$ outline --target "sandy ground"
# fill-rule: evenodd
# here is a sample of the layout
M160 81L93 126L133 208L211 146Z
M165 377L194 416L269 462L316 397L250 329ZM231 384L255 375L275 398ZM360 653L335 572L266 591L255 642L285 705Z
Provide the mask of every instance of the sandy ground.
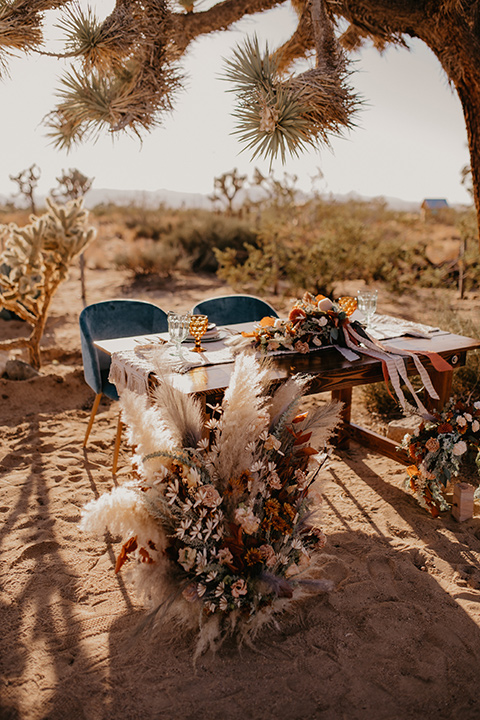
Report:
M405 471L400 465L353 446L334 455L329 469L324 471L324 529L328 537L322 573L334 581L334 590L304 602L259 637L256 651L226 643L216 655L203 655L195 671L192 664L194 641L192 636L176 637L163 630L133 637L144 612L123 574L115 575L113 569L121 538L93 539L80 533L78 526L82 506L128 476L128 448L122 448L120 473L114 479L110 471L117 412L116 403L102 402L86 451L81 446L94 395L83 379L77 325L81 307L77 269L56 296L44 340L42 376L21 383L0 378L0 579L0 720L198 720L255 719L395 720L422 719L477 720L480 716L480 515L459 525L448 513L433 521L404 489ZM179 278L168 283L131 283L125 274L111 270L88 271L89 302L122 296L150 299L165 309L187 308L202 297L225 292L222 284L210 278ZM431 294L394 299L381 294L381 307L418 319L418 307L436 302ZM20 323L0 321L0 338L24 333ZM359 405L355 417L367 419Z

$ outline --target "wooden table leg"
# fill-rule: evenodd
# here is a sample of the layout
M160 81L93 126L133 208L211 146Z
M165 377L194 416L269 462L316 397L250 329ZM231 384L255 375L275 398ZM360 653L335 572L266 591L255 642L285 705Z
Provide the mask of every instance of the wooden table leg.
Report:
M430 367L429 373L432 383L439 396L439 400L436 400L425 394L425 405L427 409L431 411L436 410L441 411L448 400L451 394L453 375L453 371L438 371Z
M335 444L338 446L342 445L344 447L348 446L349 436L350 438L349 427L351 419L352 399L352 387L340 390L333 390L331 393L331 397L332 401L337 401L343 403L343 407L341 413L341 418L342 422L336 434L336 439Z

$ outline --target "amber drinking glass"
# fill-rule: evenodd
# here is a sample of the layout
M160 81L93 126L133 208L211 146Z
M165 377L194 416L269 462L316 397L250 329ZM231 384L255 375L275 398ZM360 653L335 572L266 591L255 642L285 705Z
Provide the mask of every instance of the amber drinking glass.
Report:
M205 333L208 327L208 316L204 315L192 315L190 321L189 329L191 334L195 340L195 345L192 349L193 352L203 352L206 350L201 345L201 339Z

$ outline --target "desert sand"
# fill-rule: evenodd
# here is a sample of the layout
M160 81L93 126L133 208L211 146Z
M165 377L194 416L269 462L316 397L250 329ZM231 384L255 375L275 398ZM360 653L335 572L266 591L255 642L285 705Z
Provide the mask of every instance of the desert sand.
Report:
M0 379L0 531L1 555L0 622L0 720L241 720L250 719L394 720L425 719L476 720L480 717L480 515L458 524L448 512L433 520L405 489L405 468L355 445L334 453L329 468L323 471L324 493L323 527L328 538L323 559L323 576L334 581L333 590L306 600L259 635L255 649L226 642L215 655L207 652L193 668L194 637L163 628L139 635L135 632L146 613L123 573L113 574L120 537L93 538L79 532L81 507L127 478L129 450L123 445L118 476L110 474L118 404L103 400L86 450L81 446L94 394L83 380L78 324L81 306L77 268L55 297L42 346L44 365L40 376L24 381ZM123 296L152 300L165 309L188 308L199 299L227 290L217 279L195 277L135 283L119 270L88 270L88 302ZM395 298L382 291L379 306L419 321L418 308L437 302L432 292ZM0 321L0 338L26 333L22 323ZM356 418L372 422L357 403ZM271 302L283 310L286 302L272 297Z

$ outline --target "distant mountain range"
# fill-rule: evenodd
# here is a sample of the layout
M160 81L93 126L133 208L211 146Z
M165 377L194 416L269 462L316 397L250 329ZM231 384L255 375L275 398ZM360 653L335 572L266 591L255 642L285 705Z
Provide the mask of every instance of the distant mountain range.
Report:
M200 193L187 193L162 189L156 191L101 189L92 188L87 194L85 200L85 206L90 209L99 205L111 203L124 206L129 204L149 208L155 208L162 204L173 209L184 208L195 208L212 209L213 205L208 196ZM409 212L418 212L423 198L417 202L403 200L395 197L382 196L382 198L390 209ZM330 199L339 202L348 202L352 200L361 201L371 201L375 198L363 196L353 192L346 194L326 194L322 196L326 200ZM239 194L239 203L243 202L246 192L251 196L256 191L253 187L243 192L243 197ZM11 198L0 194L0 204L5 204L11 201ZM44 203L45 197L38 195L38 204ZM306 199L307 195L299 191L299 197ZM15 198L16 205L19 199Z
M110 189L91 189L86 197L85 202L86 208L92 208L100 204L114 203L120 205L134 204L146 207L157 207L161 204L171 208L197 208L212 209L213 205L208 196L198 193L186 193L162 189L155 191L116 190ZM423 198L418 202L411 202L393 197L384 197L387 206L394 210L413 211L419 211ZM359 200L368 201L373 199L351 192L344 195L324 195L325 199L330 199L340 202L347 202L351 200ZM256 192L261 192L254 188L250 188L238 194L238 203L241 204L244 200L247 193L251 196ZM299 195L302 199L306 199L306 195L299 190Z

